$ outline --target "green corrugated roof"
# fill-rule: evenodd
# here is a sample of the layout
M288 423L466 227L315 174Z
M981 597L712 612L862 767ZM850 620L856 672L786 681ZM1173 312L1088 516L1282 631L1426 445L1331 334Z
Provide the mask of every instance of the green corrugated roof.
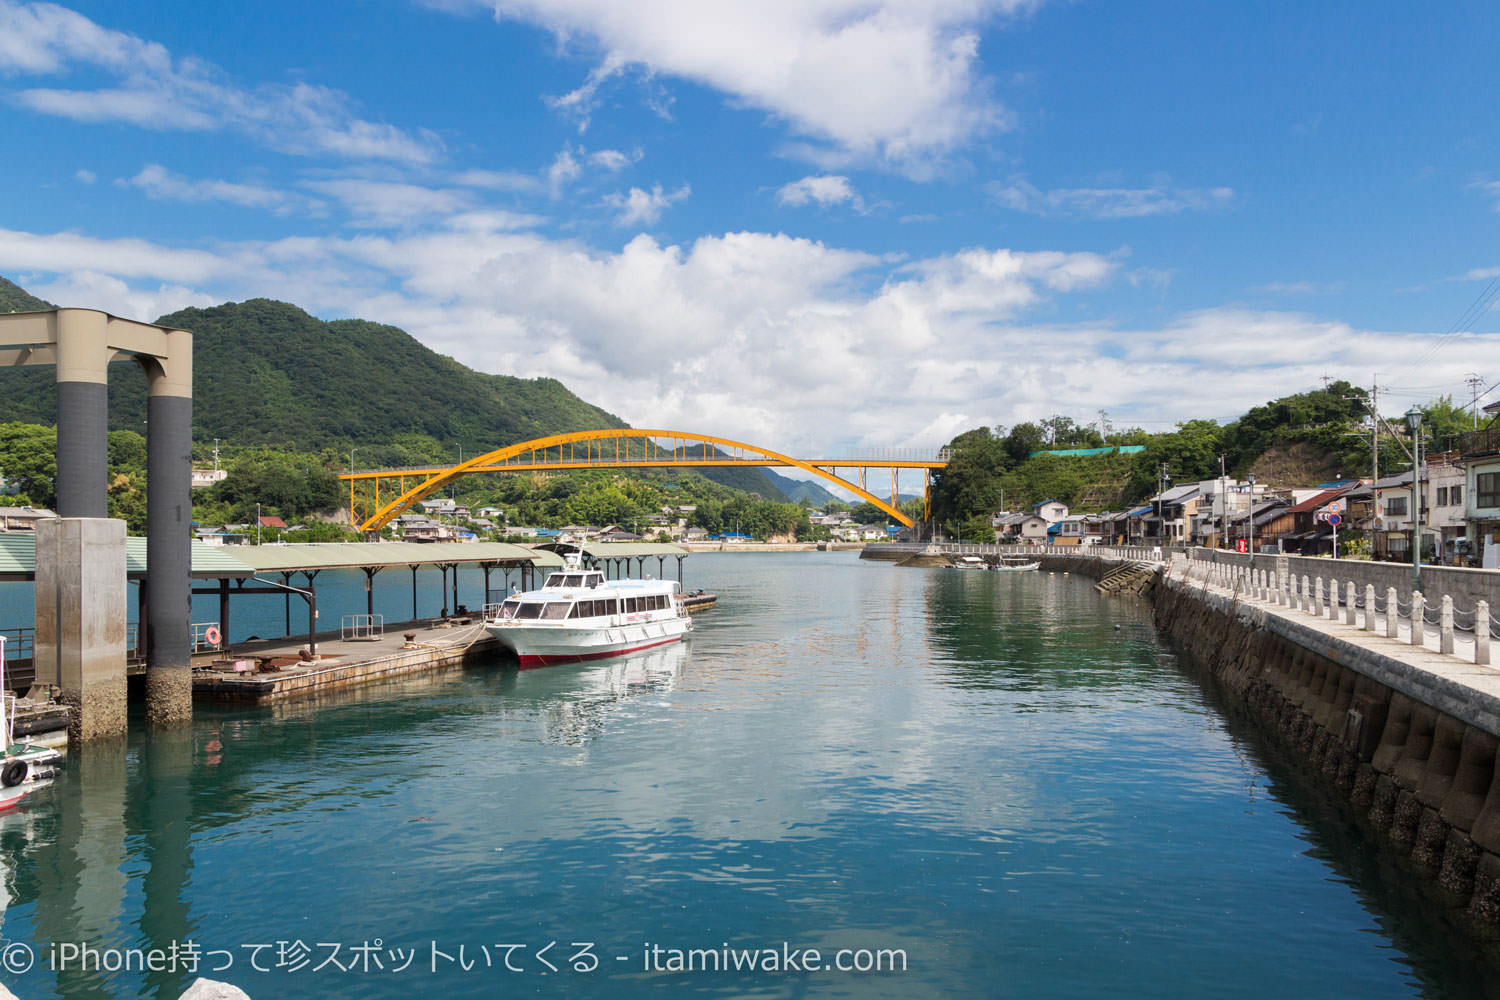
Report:
M35 575L35 536L32 531L0 533L0 579L29 580ZM254 570L244 562L235 558L232 550L219 546L210 546L194 540L191 544L192 575L199 578L240 577L252 575ZM147 562L146 557L147 539L143 537L126 537L126 568L128 577L139 578L146 574Z
M279 544L234 547L235 555L258 572L296 572L328 569L466 563L523 563L545 566L562 565L562 560L555 554L509 543L489 542L426 543L404 542L352 542L334 543Z
M342 568L449 563L529 563L544 567L562 566L562 558L554 553L506 543L322 543L252 546L211 546L195 540L191 543L192 575L199 578L243 578L266 572L295 572ZM35 535L31 532L0 533L0 580L30 580L35 574ZM146 574L146 537L126 537L127 576L138 579Z

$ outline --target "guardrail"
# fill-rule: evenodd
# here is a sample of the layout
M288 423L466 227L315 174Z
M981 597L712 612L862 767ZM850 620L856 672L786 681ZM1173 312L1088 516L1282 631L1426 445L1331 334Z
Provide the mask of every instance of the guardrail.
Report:
M872 543L872 550L914 554L963 555L1022 555L1033 558L1053 557L1076 558L1102 558L1114 560L1162 562L1172 550L1157 546L1081 545L1041 545L941 542Z
M191 648L194 653L216 650L223 648L223 639L218 621L213 622L190 623Z
M1246 562L1238 564L1188 558L1173 566L1169 574L1188 586L1226 591L1234 597L1350 626L1480 665L1490 664L1490 640L1500 629L1500 620L1492 616L1490 601L1480 599L1467 609L1456 606L1453 595L1429 596L1418 590L1403 591L1388 585L1382 594L1372 582L1359 589L1353 580L1338 581L1338 569L1359 564L1345 561L1337 566L1329 565L1324 575L1298 574L1288 564L1267 568Z
M341 641L374 641L383 638L384 616L380 614L347 614L342 616L341 625Z

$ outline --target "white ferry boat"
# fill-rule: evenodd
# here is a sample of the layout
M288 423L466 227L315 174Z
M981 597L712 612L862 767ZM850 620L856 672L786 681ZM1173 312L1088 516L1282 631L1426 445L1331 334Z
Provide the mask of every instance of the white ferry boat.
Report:
M564 569L550 574L541 589L514 594L497 606L487 607L485 630L514 652L523 668L607 657L677 642L693 629L680 584L665 580L607 580L602 571L582 569L573 554Z

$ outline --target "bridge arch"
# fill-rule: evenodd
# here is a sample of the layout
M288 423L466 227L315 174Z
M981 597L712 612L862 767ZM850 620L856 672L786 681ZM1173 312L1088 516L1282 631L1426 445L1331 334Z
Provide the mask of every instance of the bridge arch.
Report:
M642 458L621 457L617 451L613 459L591 456L584 463L553 463L568 468L712 467L718 465L744 465L789 466L803 469L868 501L907 527L913 526L913 520L888 501L829 470L838 466L817 464L753 445L705 434L658 429L613 428L552 435L496 449L444 469L430 470L428 477L381 504L377 488L373 511L360 520L356 513L352 494L353 480L375 478L366 473L340 477L351 481L351 522L357 521L361 531L378 531L416 503L455 480L471 474L543 469L545 465L519 465L513 461L520 456L562 446L607 441L642 440L648 442ZM721 461L710 457L706 447L702 459L679 454L675 446L670 457L652 456L651 442L664 439L683 445L704 445L739 453L739 458Z

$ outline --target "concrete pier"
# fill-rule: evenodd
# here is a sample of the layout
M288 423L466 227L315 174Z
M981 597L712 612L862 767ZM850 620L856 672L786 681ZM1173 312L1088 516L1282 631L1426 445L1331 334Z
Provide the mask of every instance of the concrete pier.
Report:
M126 615L126 554L124 521L98 518L58 518L39 521L36 526L35 647L36 681L60 687L59 701L73 708L68 732L70 744L126 732L127 713L125 630Z

